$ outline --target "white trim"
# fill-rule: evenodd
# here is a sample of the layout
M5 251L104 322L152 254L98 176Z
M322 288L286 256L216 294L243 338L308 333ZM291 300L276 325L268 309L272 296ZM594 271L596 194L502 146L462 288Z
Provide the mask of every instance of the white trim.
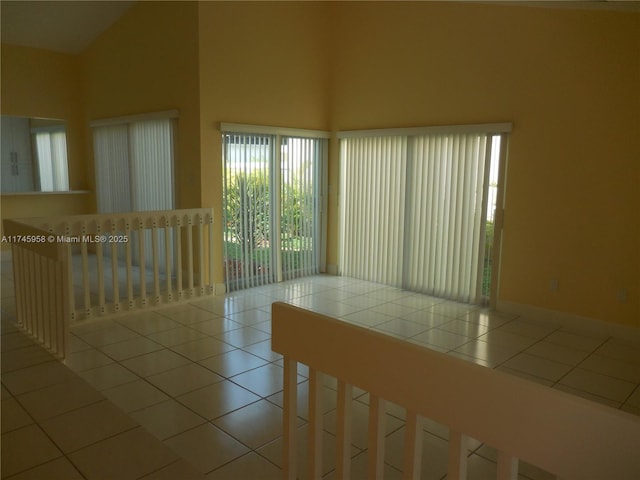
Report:
M285 136L309 138L316 138L329 139L331 135L329 131L326 131L281 127L269 126L221 122L218 129L222 132L236 133L255 134L278 135Z
M338 139L347 138L365 137L388 136L412 136L434 134L465 133L477 133L488 134L509 133L512 129L512 123L491 123L487 124L481 124L432 126L401 128L377 129L344 131L340 131L336 133Z
M580 316L575 314L551 310L540 307L501 300L497 301L497 311L507 313L518 315L524 318L556 323L566 328L578 330L600 335L605 335L626 340L640 341L640 328L605 321L587 317Z
M59 124L61 125L40 126L31 128L31 133L42 133L63 132L67 133L66 132L65 124Z
M178 118L179 116L179 111L176 109L172 110L169 110L132 115L108 118L92 120L89 125L93 128L96 127L127 124L142 121L157 119Z

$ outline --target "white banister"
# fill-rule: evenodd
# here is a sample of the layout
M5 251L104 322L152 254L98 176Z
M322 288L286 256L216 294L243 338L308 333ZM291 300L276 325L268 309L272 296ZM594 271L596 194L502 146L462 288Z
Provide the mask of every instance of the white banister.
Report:
M189 209L184 210L118 213L103 215L83 215L63 217L5 220L5 235L17 240L12 245L18 321L19 325L62 358L66 355L66 335L68 323L215 294L213 279L213 215L211 209ZM79 258L79 272L73 268L74 251ZM121 293L120 274L125 275L126 291ZM186 268L188 290L184 290L183 277ZM147 275L152 275L151 281L147 289ZM193 251L194 243L198 249L196 257ZM111 283L107 280L108 274L112 275Z
M407 409L409 436L415 438L420 428L412 425L413 417L430 418L452 430L449 463L451 478L465 478L466 436L474 438L498 450L498 479L517 478L518 458L565 479L640 479L640 417L505 373L497 371L351 324L277 301L272 307L272 350L283 355L285 365L306 364L309 368L369 392L369 471L366 478L381 478L384 458L384 401L390 401ZM291 398L285 402L284 416L289 422L284 434L289 458L295 455L289 450L295 447L295 432L291 428L291 418L295 418L295 411L286 411L296 402ZM291 465L286 470L288 478L296 478ZM287 394L285 399L295 391L295 378ZM411 454L405 464L412 464ZM408 446L417 452L416 444Z

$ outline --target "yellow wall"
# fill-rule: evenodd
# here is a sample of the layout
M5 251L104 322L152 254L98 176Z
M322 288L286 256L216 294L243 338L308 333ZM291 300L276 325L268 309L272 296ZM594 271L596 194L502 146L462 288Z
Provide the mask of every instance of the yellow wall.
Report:
M139 2L77 61L68 58L69 69L79 68L70 102L83 104L85 120L179 108L179 149L176 167L179 207L213 206L216 218L221 218L221 148L217 125L220 121L334 130L510 121L514 126L510 141L500 300L640 327L639 289L640 267L640 174L639 14L606 11L428 2ZM330 159L329 264L337 264L337 143L333 141ZM93 189L93 165L89 159L84 184ZM22 89L26 98L43 87L28 82ZM3 44L3 114L5 110L6 49ZM50 68L49 55L28 62ZM559 279L558 292L549 291L551 278ZM627 290L626 302L617 301L618 290ZM92 159L91 142L86 141L86 158ZM222 281L221 265L214 273L216 281ZM221 259L222 241L214 252ZM87 127L83 138L92 138ZM215 233L221 239L221 223Z
M333 130L511 121L514 125L510 143L507 177L506 213L499 299L594 318L640 326L639 292L640 264L639 248L640 68L640 15L631 13L423 2L403 3L335 3L331 116ZM335 228L330 242L329 263L337 261ZM617 295L620 289L628 290L628 300L619 303ZM336 222L336 196L331 197L331 218ZM551 278L559 279L559 291L550 291ZM335 155L332 166L332 182L336 180Z
M92 120L175 109L179 109L177 154L175 162L176 188L176 202L178 208L191 208L200 206L200 170L198 44L197 2L138 2L112 27L99 38L82 56L85 117L87 124ZM89 177L95 191L93 161L90 161ZM92 145L88 145L88 158L93 158ZM91 139L91 133L87 128L87 136Z
M88 188L86 180L85 141L81 106L79 64L77 57L48 51L2 44L1 49L1 114L6 115L63 119L66 123L70 189L75 190L84 190ZM33 194L35 195L2 195L2 218L13 218L88 213L87 195Z
M200 7L200 81L201 103L202 205L214 207L214 218L222 219L222 181L221 139L218 128L220 122L227 122L327 130L329 101L328 90L329 73L327 68L328 6L322 3L293 2L289 3L201 2ZM222 264L217 261L214 275L218 282L223 280ZM222 239L222 223L215 224L217 238ZM221 241L215 251L216 258L223 258Z

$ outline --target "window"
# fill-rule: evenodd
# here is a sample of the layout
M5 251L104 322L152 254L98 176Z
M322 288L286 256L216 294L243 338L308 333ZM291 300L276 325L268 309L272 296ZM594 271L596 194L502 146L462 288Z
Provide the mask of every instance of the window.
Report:
M342 132L341 137L341 199L340 270L342 274L465 302L478 303L488 294L488 288L483 289L483 279L487 270L485 245L488 221L493 220L493 208L489 204L491 158L499 159L500 141L493 140L510 129L508 124L360 132Z
M47 129L41 128L34 130L37 164L39 173L40 187L40 191L65 191L69 189L67 158L66 133L63 126L60 127Z
M227 124L222 124L223 151L224 239L225 282L229 290L261 285L317 273L324 269L323 207L322 203L327 134L322 132Z

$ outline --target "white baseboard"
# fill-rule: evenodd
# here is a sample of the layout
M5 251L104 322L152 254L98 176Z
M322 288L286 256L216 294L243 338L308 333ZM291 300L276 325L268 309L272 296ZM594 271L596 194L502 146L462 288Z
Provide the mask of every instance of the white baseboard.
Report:
M518 315L525 318L550 322L557 323L569 329L573 328L595 334L604 335L636 341L640 341L640 328L613 323L569 313L557 311L529 305L506 301L497 300L497 310L503 312Z

